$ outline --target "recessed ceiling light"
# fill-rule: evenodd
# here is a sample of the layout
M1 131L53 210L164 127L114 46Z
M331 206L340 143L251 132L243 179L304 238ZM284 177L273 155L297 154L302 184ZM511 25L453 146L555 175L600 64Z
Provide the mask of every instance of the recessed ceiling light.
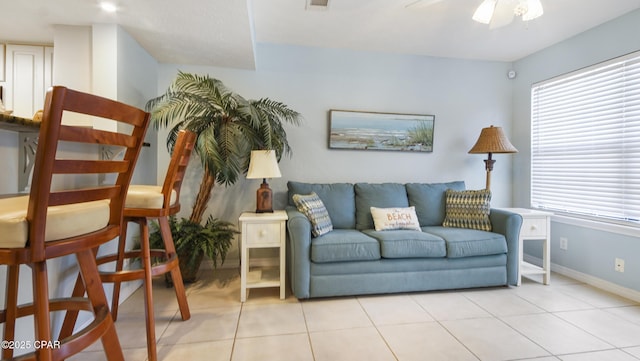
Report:
M100 3L100 6L103 11L113 13L117 11L117 6L113 3L104 1Z

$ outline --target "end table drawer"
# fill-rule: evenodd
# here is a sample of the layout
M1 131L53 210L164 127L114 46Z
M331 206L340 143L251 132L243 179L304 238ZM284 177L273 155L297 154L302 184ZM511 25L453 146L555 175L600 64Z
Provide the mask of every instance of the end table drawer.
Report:
M536 237L541 237L545 238L547 235L547 222L546 218L536 218L532 219L530 218L525 220L524 218L521 231L521 237L525 238Z
M280 245L281 235L280 233L281 229L280 223L267 223L263 224L257 223L252 224L247 224L246 228L247 234L247 243L251 245L272 244Z

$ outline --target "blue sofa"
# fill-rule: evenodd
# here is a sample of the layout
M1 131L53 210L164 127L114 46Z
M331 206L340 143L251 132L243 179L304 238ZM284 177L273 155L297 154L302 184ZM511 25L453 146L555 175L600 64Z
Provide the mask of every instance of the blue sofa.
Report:
M345 183L317 184L288 181L287 264L293 293L298 299L365 294L373 294L516 285L518 276L518 236L522 222L521 215L491 208L490 217L492 232L442 226L445 215L445 193L447 189L464 190L465 184L461 181L445 183L378 183ZM375 230L370 210L370 206L379 207L415 207L421 230ZM294 206L293 194L310 194L312 191L317 194L328 211L334 230L318 237L312 237L310 220Z

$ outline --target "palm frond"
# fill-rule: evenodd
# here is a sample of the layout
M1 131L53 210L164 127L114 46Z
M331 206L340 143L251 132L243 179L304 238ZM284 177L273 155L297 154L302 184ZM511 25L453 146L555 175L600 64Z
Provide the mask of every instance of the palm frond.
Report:
M235 183L240 175L247 171L251 149L275 149L279 160L283 154L291 154L291 149L287 140L284 123L300 125L301 115L282 103L265 98L258 100L248 100L228 88L219 80L206 75L191 74L180 71L163 95L148 101L146 107L150 113L153 124L157 127L170 127L166 145L172 149L179 129L187 129L197 133L197 141L195 149L204 167L219 184L229 185ZM199 193L196 205L200 199L207 199Z
M216 130L213 126L208 128L204 129L199 133L195 147L196 151L200 158L204 168L209 170L213 176L217 176L219 162L220 164L218 146L216 135Z

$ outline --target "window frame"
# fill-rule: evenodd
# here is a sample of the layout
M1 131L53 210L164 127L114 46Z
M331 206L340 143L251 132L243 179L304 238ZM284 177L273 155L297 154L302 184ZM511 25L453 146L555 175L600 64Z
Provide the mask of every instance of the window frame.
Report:
M544 115L541 115L541 111L547 111L546 105L541 105L541 92L548 92L551 88L551 93L556 90L570 85L575 82L593 81L595 79L596 83L600 85L609 85L620 86L621 83L626 85L625 80L611 81L607 79L608 74L612 69L616 69L614 76L618 77L621 73L623 78L627 73L626 67L630 68L629 73L631 76L633 86L628 87L629 91L622 84L623 91L620 99L625 99L630 93L634 102L628 102L632 105L628 113L632 115L627 118L626 105L625 100L620 100L616 98L620 103L625 104L622 108L621 117L615 119L616 127L606 128L616 130L623 133L621 123L630 122L637 122L636 124L640 125L640 104L640 84L640 51L637 51L564 74L531 85L531 112L530 116L531 126L530 190L530 203L531 207L552 211L563 216L572 218L583 219L589 222L601 222L628 227L640 227L640 199L634 200L632 210L615 215L593 209L589 209L589 202L582 204L583 208L577 211L574 206L564 207L559 207L556 203L550 202L539 195L540 188L544 189L545 182L539 179L545 175L554 174L548 170L543 172L539 170L540 167L538 163L545 156L540 155L541 143L539 134L540 130L540 124ZM640 147L632 152L621 151L618 158L622 165L620 170L621 174L625 174L630 173L623 163L627 157L623 155L633 154L636 159L640 159ZM580 93L591 87L579 88L579 86L573 90L565 89L566 93L562 94L567 98L573 98L573 92ZM557 105L565 105L564 101L551 100L549 103ZM605 93L596 93L595 99L599 100L605 98ZM640 184L640 172L637 172L632 179ZM625 193L621 197L625 202L618 202L615 206L619 206L627 201L627 197ZM640 140L640 130L635 130L635 140ZM548 181L547 184L558 183L562 183L561 179L554 181ZM557 204L562 192L554 195ZM582 147L584 149L589 148L584 143L584 138L581 145L578 148ZM581 107L576 105L576 109L587 109L588 105ZM562 124L558 123L565 131L572 126L562 127ZM613 136L609 134L605 139L609 139L610 143ZM576 95L574 101L580 100L580 95ZM547 168L551 163L547 157ZM588 161L592 158L580 159L583 161ZM608 176L613 179L617 177L610 174ZM609 111L608 105L602 109ZM552 133L549 129L544 130L550 134ZM598 80L599 75L604 79ZM623 184L622 188L624 192L625 187ZM567 101L569 105L574 104ZM565 153L559 157L566 156ZM595 189L599 190L593 186L589 186ZM609 150L605 146L603 149ZM559 185L559 189L563 188Z

